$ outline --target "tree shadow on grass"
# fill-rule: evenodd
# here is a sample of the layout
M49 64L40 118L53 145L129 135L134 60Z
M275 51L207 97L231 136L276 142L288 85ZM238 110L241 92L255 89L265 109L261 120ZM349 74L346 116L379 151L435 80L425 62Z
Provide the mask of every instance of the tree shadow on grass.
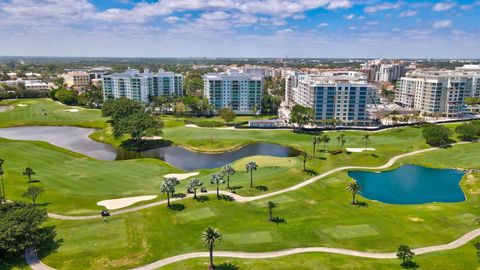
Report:
M176 198L185 198L186 196L186 194L184 193L176 193L171 197Z
M320 160L326 160L328 158L324 157L319 157Z
M420 268L420 264L419 266L416 262L411 261L407 261L407 262L401 264L402 267L406 269L416 269Z
M197 196L197 198L195 200L199 202L206 202L210 200L208 196Z
M313 176L318 175L318 172L312 169L307 169L304 171L308 174Z
M239 267L231 263L221 263L223 264L216 265L215 269L224 270L236 270L240 269Z
M234 201L235 199L231 196L226 195L222 194L218 196L217 197L218 200L230 201Z
M46 202L44 203L36 203L36 206L41 207L45 207L51 204L50 202Z
M279 224L284 224L288 222L283 218L279 217L273 217L272 220L272 222L278 225Z
M29 182L30 183L38 183L41 181L37 179L34 179Z
M183 204L175 203L174 204L170 204L172 205L168 208L175 211L182 211L186 208Z
M54 226L46 226L41 229L41 233L46 236L45 237L44 241L41 242L38 247L38 255L40 259L41 259L50 255L56 252L58 248L62 245L63 241L63 239L56 239L56 227Z
M369 155L373 157L375 158L379 158L377 157L379 156L373 153Z
M363 201L356 201L355 205L359 207L360 208L367 208L369 206L367 202Z
M228 188L232 191L235 191L239 189L242 189L244 187L242 186L231 186Z
M256 189L260 191L265 192L269 190L270 189L266 186L261 185L259 186L255 186L255 190Z

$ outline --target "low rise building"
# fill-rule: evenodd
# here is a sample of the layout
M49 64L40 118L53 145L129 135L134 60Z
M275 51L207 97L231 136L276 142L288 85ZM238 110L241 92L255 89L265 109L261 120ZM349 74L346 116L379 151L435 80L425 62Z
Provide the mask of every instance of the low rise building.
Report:
M61 75L64 79L64 83L67 87L72 88L78 90L84 90L90 83L90 76L87 72L83 71L71 71Z

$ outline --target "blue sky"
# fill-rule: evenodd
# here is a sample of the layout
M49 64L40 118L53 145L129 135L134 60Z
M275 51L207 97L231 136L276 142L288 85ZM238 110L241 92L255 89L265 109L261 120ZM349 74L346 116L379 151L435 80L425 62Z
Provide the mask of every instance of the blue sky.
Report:
M480 58L480 0L437 1L321 0L75 0L0 0L0 55L78 56L173 57L387 57Z

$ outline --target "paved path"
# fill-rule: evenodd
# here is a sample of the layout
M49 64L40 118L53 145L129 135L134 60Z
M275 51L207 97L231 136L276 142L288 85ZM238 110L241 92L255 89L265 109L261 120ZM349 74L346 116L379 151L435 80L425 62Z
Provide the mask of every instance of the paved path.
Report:
M242 252L220 251L216 251L213 256L218 257L238 258L247 259L260 259L273 258L304 253L323 253L338 254L358 257L378 259L396 259L396 252L391 252L387 253L359 251L339 248L321 247L308 247L306 248L298 248L283 250L268 252ZM456 240L447 244L413 249L413 252L417 255L455 249L464 245L480 235L480 229L476 229L467 233ZM207 252L191 252L159 260L149 264L139 267L133 269L135 270L153 270L175 262L196 258L207 258L210 254ZM39 270L56 270L40 262L34 250L30 249L26 251L25 256L27 262L33 270Z
M371 169L380 170L388 168L395 164L399 159L410 156L435 150L440 148L428 148L399 155L392 158L384 165L376 167L352 166L340 167L329 171L314 177L291 187L265 194L256 196L246 197L226 191L220 191L220 193L231 197L237 202L248 202L263 199L299 189L305 186L309 185L318 180L337 172L345 170L364 169ZM111 212L111 215L117 215L141 210L157 206L166 204L168 200L163 200L144 205ZM50 218L65 220L83 220L101 218L101 215L73 216L69 216L51 213L47 213ZM194 195L188 193L185 197L179 198L174 198L170 200L172 202L186 198L190 198ZM202 194L215 194L215 191L211 191ZM469 142L460 142L452 145L465 144Z

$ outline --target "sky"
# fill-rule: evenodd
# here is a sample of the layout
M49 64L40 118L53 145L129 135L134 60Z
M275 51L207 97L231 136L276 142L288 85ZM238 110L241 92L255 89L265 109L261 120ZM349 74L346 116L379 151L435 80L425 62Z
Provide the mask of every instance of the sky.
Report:
M342 0L0 0L0 56L87 56L110 57L273 57L350 58L480 58L480 1L474 0L420 1Z

